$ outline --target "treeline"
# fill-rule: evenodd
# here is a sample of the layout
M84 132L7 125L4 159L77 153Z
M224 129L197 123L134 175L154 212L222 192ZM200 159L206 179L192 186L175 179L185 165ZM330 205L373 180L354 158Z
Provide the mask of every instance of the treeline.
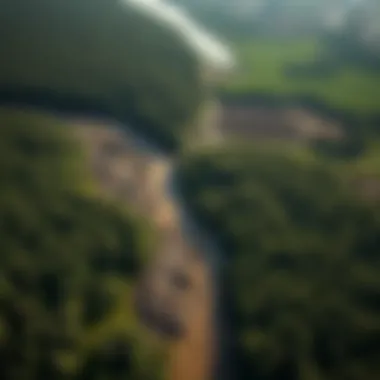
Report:
M0 0L0 57L0 99L3 103L10 99L14 103L35 103L52 108L60 107L66 110L102 110L138 128L140 133L146 133L166 149L175 149L180 145L188 127L202 99L202 91L197 58L184 41L165 24L145 14L137 8L123 1L112 0L36 0L32 2L25 0Z
M132 287L148 248L149 234L143 223L120 206L100 198L85 166L81 151L68 134L67 130L54 120L35 113L1 110L0 117L0 352L0 378L4 380L29 380L62 379L69 380L138 379L160 379L163 352L152 351L153 346L135 319L132 308Z
M325 34L324 39L330 49L331 56L330 59L331 64L338 60L344 60L349 63L365 67L369 70L380 71L380 36L377 26L377 20L380 13L380 5L378 2L369 0L360 4L347 15L344 25L336 30L328 31Z
M197 220L215 238L227 260L223 294L229 301L227 308L231 313L233 336L230 350L236 354L235 379L284 380L337 379L358 380L374 380L380 377L380 331L378 322L380 318L380 207L367 204L349 190L347 179L332 170L329 165L312 159L303 161L288 153L238 147L230 147L183 158L180 170L181 188L188 205Z

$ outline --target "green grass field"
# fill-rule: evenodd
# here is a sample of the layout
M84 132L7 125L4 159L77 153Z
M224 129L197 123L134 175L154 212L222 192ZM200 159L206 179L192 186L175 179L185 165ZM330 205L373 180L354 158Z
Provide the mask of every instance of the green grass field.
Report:
M293 64L313 63L320 57L323 50L322 44L315 40L282 41L250 40L252 41L235 44L235 50L239 64L236 74L223 90L230 94L250 93L258 95L263 94L270 94L287 97L310 96L337 110L348 111L364 115L380 112L380 74L346 64L342 64L340 68L331 76L323 78L311 77L294 78L286 75L286 69Z

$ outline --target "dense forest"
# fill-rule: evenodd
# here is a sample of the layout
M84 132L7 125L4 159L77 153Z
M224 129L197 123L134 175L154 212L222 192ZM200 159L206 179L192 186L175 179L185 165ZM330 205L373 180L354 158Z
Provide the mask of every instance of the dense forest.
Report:
M373 180L374 194L379 180L379 140L380 110L379 95L380 71L379 38L372 14L379 10L378 4L370 0L361 2L360 12L351 12L346 1L325 2L312 0L303 2L271 0L229 3L223 0L211 2L193 2L179 1L204 22L229 40L237 55L238 67L229 80L222 84L219 92L225 106L251 107L286 108L298 107L332 117L343 124L344 137L336 141L315 141L311 144L285 141L264 141L254 135L251 141L236 145L226 140L224 146L183 155L179 169L180 187L189 210L200 225L216 242L224 259L223 308L232 330L229 346L235 379L282 380L374 380L380 378L380 307L380 204L374 200L364 199L356 184L366 176ZM340 28L326 28L331 13L341 16ZM250 124L253 130L262 121L253 117Z
M376 380L380 373L379 359L380 345L379 315L380 283L380 207L367 204L349 189L349 179L337 173L326 163L314 159L302 160L295 155L261 148L226 147L183 158L180 174L182 192L197 221L213 236L227 260L225 277L224 296L228 299L233 333L232 351L236 354L236 379L291 380L327 379Z
M133 301L134 286L141 267L152 251L149 242L154 244L152 233L144 221L130 212L128 205L115 203L105 199L98 190L80 146L72 138L70 130L59 123L59 116L77 113L92 116L112 116L169 151L180 148L203 100L199 60L183 39L169 27L125 2L114 0L0 0L1 9L0 16L0 104L13 106L0 108L0 243L0 377L5 380L40 380L44 379L81 380L131 379L156 380L163 378L166 350L164 343L141 326L134 312ZM57 118L46 116L33 108L58 111Z
M217 90L228 100L249 100L254 95L275 106L323 104L323 108L349 117L343 141L333 142L317 141L305 156L281 141L273 150L263 143L224 147L182 154L178 172L181 192L196 221L215 239L226 262L222 292L233 334L229 344L236 357L234 380L377 380L380 376L380 205L361 198L351 185L352 177L367 168L365 158L374 152L371 167L379 174L379 55L361 43L362 19L353 19L338 33L313 32L304 39L265 38L255 23L230 18L229 8L224 14L200 7L204 2L196 2L195 15L231 40L241 64L229 83ZM0 113L0 263L0 378L6 380L120 380L158 380L164 377L165 348L140 326L132 309L132 290L144 259L149 257L151 234L144 222L122 205L103 199L88 170L82 151L58 120L36 113L1 108ZM163 24L118 0L0 0L0 103L25 103L68 112L105 113L117 118L167 149L181 151L205 94L197 58L181 38ZM267 0L265 29L273 26L271 10L276 9L277 21L286 13L278 10L279 1ZM300 20L300 14L288 13L284 16ZM186 5L190 1L175 1Z
M110 0L1 0L0 27L0 55L2 59L0 70L0 101L19 101L68 110L105 112L133 125L138 124L140 133L144 132L169 150L179 147L202 99L198 59L181 37L168 26L124 1Z
M1 244L0 287L0 377L5 380L79 379L83 380L120 379L160 379L163 350L156 350L154 341L136 322L132 307L132 288L143 259L150 252L146 242L151 238L142 221L125 210L123 205L115 204L101 198L84 163L84 158L79 147L57 120L35 113L0 109L0 182L0 240Z

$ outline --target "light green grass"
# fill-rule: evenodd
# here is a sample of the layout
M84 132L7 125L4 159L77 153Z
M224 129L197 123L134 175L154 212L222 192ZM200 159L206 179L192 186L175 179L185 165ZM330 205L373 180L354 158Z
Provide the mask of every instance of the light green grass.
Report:
M347 65L343 65L333 76L324 78L291 78L285 75L285 69L292 64L300 64L314 61L320 57L323 47L317 40L308 39L295 41L278 41L256 40L240 43L235 46L236 55L240 66L237 73L224 89L228 92L237 94L241 93L266 94L285 96L296 96L307 95L318 99L330 107L344 111L351 111L363 115L380 112L380 73L371 72L367 70Z

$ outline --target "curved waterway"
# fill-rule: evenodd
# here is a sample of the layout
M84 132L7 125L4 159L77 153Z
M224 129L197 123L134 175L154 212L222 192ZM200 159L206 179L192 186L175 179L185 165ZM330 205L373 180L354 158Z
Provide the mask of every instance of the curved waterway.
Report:
M192 218L180 194L177 177L177 159L166 155L150 142L137 135L130 129L111 121L77 120L73 124L84 128L76 128L85 140L91 143L93 167L114 171L113 175L107 175L103 181L105 188L109 191L115 190L115 194L136 207L139 212L152 222L158 232L159 239L156 251L141 277L137 291L140 296L140 305L156 314L175 316L184 325L184 334L170 343L167 373L170 380L223 380L229 378L227 364L230 360L227 353L225 338L226 326L221 308L221 296L220 292L222 263L217 247ZM200 138L203 142L212 140L216 143L220 138L214 122L219 112L217 108L209 107L203 120L207 128ZM171 281L172 271L184 273L190 280L190 287L183 291L178 291ZM122 153L109 157L102 152L105 144L122 144ZM158 333L165 335L157 324L153 323L149 315L144 315L140 307L139 314L141 321ZM118 186L113 177L118 177L123 186Z
M181 216L181 228L186 239L192 243L196 248L196 252L200 253L205 264L209 269L209 273L211 280L213 302L211 311L213 319L213 340L215 347L215 354L212 368L211 379L220 380L231 380L233 375L232 372L233 354L231 351L230 341L229 321L224 309L225 308L222 285L223 277L223 268L225 262L219 248L215 242L197 223L191 215L181 194L177 177L177 166L172 164L172 168L168 180L168 186L167 191L175 203L178 211Z
M169 308L166 312L174 314L183 324L185 328L183 337L173 341L169 356L169 380L210 380L214 378L227 379L226 365L220 371L220 363L226 363L226 357L222 360L224 348L224 323L220 305L221 257L216 246L191 217L179 190L176 159L165 156L146 141L133 135L132 142L149 160L150 172L147 186L156 201L143 202L148 205L147 214L153 219L160 236L160 248L146 270L144 286L150 297L146 302L153 302L157 312ZM176 295L176 290L169 285L170 270L183 272L190 277L191 287L183 293ZM170 299L170 306L159 301Z

